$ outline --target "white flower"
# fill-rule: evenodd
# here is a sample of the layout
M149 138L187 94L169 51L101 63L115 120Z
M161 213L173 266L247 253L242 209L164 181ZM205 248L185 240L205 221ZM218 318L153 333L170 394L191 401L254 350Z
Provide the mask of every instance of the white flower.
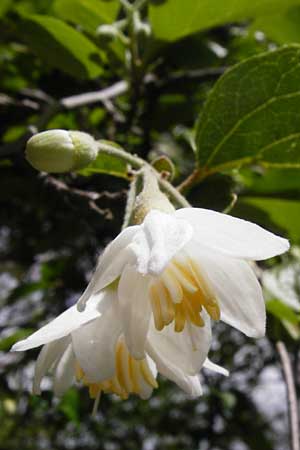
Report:
M156 377L157 371L176 383L191 396L201 395L201 386L198 373L202 366L226 375L227 371L209 361L206 357L209 349L211 337L209 319L204 327L198 328L191 325L191 332L184 331L179 335L169 326L159 333L151 322L145 346L146 352L144 359L135 360L129 352L122 331L122 322L117 297L117 291L113 288L109 288L96 295L91 297L84 312L79 312L75 305L67 310L51 322L26 339L14 345L12 351L21 351L44 345L36 362L33 390L34 394L40 394L41 379L51 370L54 374L54 391L56 395L62 395L75 379L80 380L89 388L90 396L98 399L102 391L114 393L125 399L132 393L138 394L143 399L148 398L157 386ZM193 350L190 340L191 333L201 342L197 350Z
M269 232L253 223L210 210L191 208L184 208L169 214L156 210L149 211L142 224L126 228L106 249L100 258L94 274L86 290L78 303L78 308L82 311L92 295L114 282L118 285L118 299L122 320L122 329L128 349L134 358L141 359L145 357L146 343L152 316L156 329L160 331L173 322L175 331L188 333L191 326L195 328L204 326L206 311L213 320L220 319L252 337L259 337L265 334L265 305L261 288L249 262L269 258L287 251L289 247L288 241ZM199 340L192 335L194 348L198 348Z

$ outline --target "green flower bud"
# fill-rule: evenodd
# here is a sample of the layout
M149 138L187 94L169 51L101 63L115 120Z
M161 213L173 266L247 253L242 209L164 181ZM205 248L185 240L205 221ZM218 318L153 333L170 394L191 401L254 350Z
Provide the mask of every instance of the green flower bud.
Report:
M31 137L28 141L26 147L26 159L35 169L46 172L60 173L78 170L87 166L96 158L98 151L96 142L93 137L86 133L77 131L71 131L55 129L39 133Z

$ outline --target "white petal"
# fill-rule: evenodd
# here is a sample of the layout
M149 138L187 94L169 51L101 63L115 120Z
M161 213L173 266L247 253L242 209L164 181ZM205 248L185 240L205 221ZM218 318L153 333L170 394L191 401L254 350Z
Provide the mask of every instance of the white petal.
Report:
M214 363L210 360L207 358L204 363L203 366L204 368L215 372L225 376L229 376L229 371L226 369Z
M82 311L84 308L91 295L99 291L111 283L120 276L124 266L130 261L134 259L134 254L127 248L140 228L140 226L132 226L123 230L106 248L104 252L100 256L94 273L86 289L77 303L78 310Z
M59 361L56 367L54 378L54 392L56 396L62 396L66 391L72 384L75 379L75 359L72 344L70 343Z
M190 223L194 230L194 239L203 246L208 247L228 255L244 259L261 260L275 256L285 252L289 249L289 242L286 240L272 233L253 223L224 214L210 210L198 208L184 208L176 211L174 216L184 219Z
M208 317L203 315L205 319L205 327L199 327L189 324L186 325L183 331L179 333L174 331L174 324L172 323L161 331L158 332L154 326L152 320L149 330L147 342L147 351L157 365L157 360L153 357L152 352L162 360L166 366L176 367L187 375L194 375L199 372L207 356L210 347L211 339L211 327Z
M72 333L72 339L75 356L89 381L94 383L102 381L113 377L115 373L115 346L122 329L122 323L120 318L116 296L112 292L111 297L106 309L99 318L79 328Z
M174 255L192 238L193 232L192 227L186 221L175 218L173 214L167 214L153 209L146 217L142 225L142 229L136 235L133 240L133 244L130 245L137 257L137 268L140 273L145 274L160 275Z
M125 268L121 276L118 288L118 297L120 306L120 310L123 323L123 330L126 343L129 351L135 359L143 359L145 355L144 347L148 331L151 314L151 309L149 295L148 293L149 289L150 277L144 276L136 272L135 268L128 265Z
M199 377L198 375L192 375L194 376L187 375L185 371L180 368L175 362L170 359L166 359L164 354L159 351L160 349L151 343L147 343L147 351L150 356L155 362L158 372L170 380L174 382L183 390L192 397L196 397L202 395L202 390Z
M35 365L35 370L32 390L34 395L40 395L40 385L43 378L62 355L70 342L70 337L66 337L52 342L44 346L40 352Z
M153 390L153 387L148 384L144 379L144 377L139 374L138 385L139 383L140 389L139 396L143 399L145 400L150 398L152 394ZM156 365L152 359L147 355L147 363L150 371L155 379L156 379L157 375L157 370Z
M82 313L78 311L76 305L73 306L65 311L52 321L30 336L28 338L17 343L12 347L11 351L23 351L40 346L68 335L74 330L84 324L100 316L98 308L104 296L103 292L97 296L93 296L87 309Z
M265 304L259 283L250 265L245 261L228 257L212 251L205 251L199 247L198 251L193 245L188 248L188 253L197 261L202 272L208 279L212 289L218 300L221 313L221 320L238 329L250 337L262 337L265 333L265 325L266 319Z

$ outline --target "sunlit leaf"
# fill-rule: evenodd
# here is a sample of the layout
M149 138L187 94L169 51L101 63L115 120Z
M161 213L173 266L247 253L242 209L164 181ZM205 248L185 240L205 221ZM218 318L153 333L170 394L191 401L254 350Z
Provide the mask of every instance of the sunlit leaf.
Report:
M274 40L277 43L281 44L296 43L300 43L300 6L296 6L291 8L284 13L278 14L271 14L261 17L256 20L252 26L252 30L256 30L263 31L268 39Z
M300 46L294 45L253 57L235 66L219 79L211 93L199 119L196 132L197 158L202 174L207 174L251 163L260 163L267 166L286 167L300 167Z
M247 0L226 0L228 1L220 0L166 0L152 0L150 8L150 19L156 36L161 39L173 41L192 33L222 24L244 20L263 15L269 16L271 11L273 13L281 11L292 5L298 4L298 0L288 0L284 2L281 0L254 0L250 2Z
M98 0L56 0L54 3L53 8L56 15L65 20L80 25L90 33L94 34L98 26L103 23L110 23L114 21L118 12L120 5L119 1L115 0L110 2Z
M24 40L33 51L48 65L59 69L76 78L94 78L100 75L103 71L101 64L101 55L97 47L84 35L62 21L53 17L41 15L32 15L23 20L23 33L20 29Z
M122 178L128 178L128 169L126 163L120 159L114 156L103 153L100 151L95 161L91 164L82 170L78 171L79 174L85 176L90 176L94 174L101 173L111 175ZM115 143L109 142L110 145L114 145L119 148Z

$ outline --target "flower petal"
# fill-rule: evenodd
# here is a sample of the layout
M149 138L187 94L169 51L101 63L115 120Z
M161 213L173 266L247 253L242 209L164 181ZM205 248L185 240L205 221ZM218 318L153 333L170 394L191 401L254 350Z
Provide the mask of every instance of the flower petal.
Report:
M40 395L41 392L40 387L41 382L43 378L62 355L66 349L70 342L70 338L66 337L55 341L51 342L43 347L38 356L35 366L35 370L32 390L34 395Z
M204 250L199 246L198 250L194 246L190 246L187 250L191 257L196 261L199 266L200 270L208 280L211 287L218 300L221 313L221 320L238 329L250 337L262 337L265 333L266 311L261 287L250 265L245 261L228 257L216 252Z
M118 296L120 308L120 311L123 323L123 331L128 350L135 359L143 359L145 355L144 347L148 331L151 314L151 309L148 291L149 289L150 277L144 276L136 272L135 268L127 264L121 276L118 288Z
M172 367L176 367L187 375L194 375L199 372L207 356L211 342L211 329L209 317L203 314L205 321L205 327L197 327L191 324L187 324L182 332L179 333L174 331L174 324L170 324L161 331L157 331L152 321L149 330L147 342L147 351L157 365L157 360L152 355L153 351L165 365Z
M204 363L203 366L204 368L215 372L225 376L229 376L229 371L226 369L214 363L210 360L207 358Z
M134 260L134 254L128 248L128 246L132 241L137 232L140 230L140 226L130 226L122 231L106 248L100 256L94 273L86 289L77 303L77 307L79 311L83 311L91 295L99 291L111 283L117 278L119 277L124 267L129 261Z
M122 330L122 324L119 313L117 299L115 294L111 293L111 300L106 309L99 318L75 330L72 334L72 339L75 356L80 366L83 370L88 381L94 383L100 382L113 377L115 373L115 347Z
M272 233L253 223L224 214L210 210L198 208L184 208L176 211L174 217L184 219L190 223L194 230L194 239L203 246L211 248L225 254L243 259L258 260L266 259L280 254L286 252L289 248L289 242L286 240Z
M75 379L75 358L72 346L72 344L70 343L63 354L58 363L55 370L54 381L54 386L53 388L55 395L59 397L63 395L66 391L72 384Z
M147 352L149 355L155 362L158 372L164 376L168 379L174 382L183 390L192 397L196 397L202 395L202 390L200 380L198 374L192 376L188 375L185 371L172 360L168 358L166 358L164 353L160 352L160 348L151 342L147 342Z
M16 343L12 348L11 351L23 351L43 345L68 335L74 330L84 324L100 316L98 308L105 294L102 293L93 297L85 311L81 313L77 309L76 305L73 306L65 311L49 323L30 336L26 339Z
M136 234L130 247L135 252L137 259L137 270L142 274L147 274L158 275L163 272L168 263L177 252L192 238L193 232L192 228L188 222L176 219L173 214L167 214L157 210L152 210L146 217L142 225L142 229Z

